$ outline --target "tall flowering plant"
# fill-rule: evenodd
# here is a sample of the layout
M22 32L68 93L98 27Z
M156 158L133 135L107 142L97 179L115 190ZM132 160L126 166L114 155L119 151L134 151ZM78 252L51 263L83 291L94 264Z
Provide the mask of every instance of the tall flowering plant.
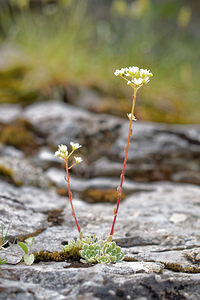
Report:
M119 76L125 80L126 80L128 85L133 88L134 92L133 93L133 97L131 113L127 114L129 121L130 121L129 126L128 134L128 138L125 150L125 154L122 172L121 175L120 186L117 188L118 198L116 209L114 211L114 217L110 233L111 238L112 237L114 233L114 229L118 211L121 198L122 190L126 165L128 154L129 146L130 142L130 138L132 134L132 121L136 121L136 119L134 115L135 104L137 91L145 84L149 82L150 79L153 75L149 70L140 68L133 66L134 67L124 68L119 69L121 70L116 70L114 74L114 75Z

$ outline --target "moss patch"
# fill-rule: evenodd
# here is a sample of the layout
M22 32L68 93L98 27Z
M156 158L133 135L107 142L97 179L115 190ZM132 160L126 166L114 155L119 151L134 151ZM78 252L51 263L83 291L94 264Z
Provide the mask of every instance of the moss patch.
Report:
M3 70L0 70L0 103L25 103L28 101L29 103L37 99L38 97L38 91L34 90L29 86L24 85L24 83L23 79L24 79L26 75L28 70L27 66L20 64L15 64Z
M89 203L105 202L112 203L116 203L117 201L118 195L116 189L90 189L92 190L88 190L84 191L82 196L85 201ZM121 199L122 201L125 197L125 194L123 193L122 192Z
M64 267L65 268L67 269L72 268L88 268L93 266L97 264L95 263L83 263L78 261L74 261L72 262L71 263L71 264Z
M64 251L59 252L57 251L53 252L47 251L43 251L43 250L37 253L34 253L35 259L34 263L38 263L41 261L45 262L52 261L60 262L70 260L76 261L80 261L81 255L80 257L79 251L82 249L78 247L75 247L68 252Z
M5 167L1 165L0 166L0 176L4 177L5 179L9 180L13 178L13 171L12 170Z
M21 181L17 181L14 177L13 171L10 169L9 169L2 165L0 165L0 178L1 178L6 181L17 186L21 186L22 184L22 182Z
M0 142L5 145L10 145L15 147L25 152L26 153L33 153L38 147L37 143L34 140L34 135L33 133L31 124L26 120L18 120L6 125L2 126L0 130Z
M127 256L126 258L125 256L123 260L127 262L137 262L138 260L134 258L130 257Z
M187 266L189 267L185 267L185 268L180 265L175 263L170 263L162 262L160 263L164 264L166 270L167 269L175 272L186 273L200 273L200 268L193 267Z

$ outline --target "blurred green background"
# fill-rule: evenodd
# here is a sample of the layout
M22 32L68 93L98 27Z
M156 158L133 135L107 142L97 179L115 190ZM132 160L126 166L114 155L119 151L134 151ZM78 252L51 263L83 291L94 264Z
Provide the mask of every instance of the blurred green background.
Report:
M129 112L130 103L127 99L131 98L132 90L120 79L113 75L115 69L134 65L149 69L154 75L150 83L141 89L138 94L136 115L139 119L159 122L178 123L199 123L200 96L200 86L199 82L200 74L200 34L199 27L200 5L199 1L157 0L63 0L56 1L42 0L0 0L0 103L21 103L25 105L35 101L66 98L65 93L69 87L82 87L97 91L101 97L104 104L101 108L101 112L115 114L126 118L125 111Z

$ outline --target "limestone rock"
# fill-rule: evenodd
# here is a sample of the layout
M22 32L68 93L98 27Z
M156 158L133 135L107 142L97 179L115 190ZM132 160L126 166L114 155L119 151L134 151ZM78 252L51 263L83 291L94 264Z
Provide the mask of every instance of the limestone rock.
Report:
M9 123L15 120L20 117L21 117L22 112L22 108L19 105L15 104L1 104L0 107L1 114L0 115L0 123Z
M125 299L168 299L198 299L200 291L200 262L199 258L200 238L200 213L199 209L200 189L193 185L170 184L172 183L145 184L150 188L144 192L130 194L120 205L114 237L117 243L122 246L127 260L120 263L105 265L88 265L65 262L41 262L28 267L19 262L23 254L19 251L19 247L10 241L34 232L36 236L33 251L47 250L52 251L60 251L69 240L78 236L68 199L56 195L54 191L48 192L38 188L30 187L15 188L9 184L1 183L0 187L1 203L0 201L1 221L6 227L12 221L12 227L8 236L10 240L8 247L4 250L0 250L0 257L8 260L7 264L2 266L2 270L0 282L0 299L7 299L14 298L19 299L69 299L117 299L121 297ZM113 204L88 204L78 199L74 199L74 205L78 220L85 236L93 233L105 239L109 233L113 218ZM191 270L196 270L197 274L185 274ZM182 216L188 216L184 220Z
M18 186L24 185L28 185L40 187L47 188L51 185L48 179L45 175L40 167L37 167L32 164L29 159L17 157L16 156L13 158L9 156L2 156L4 157L0 157L0 166L1 170L3 168L8 171L4 175L10 176L9 180L13 183Z
M128 121L116 117L99 114L95 114L58 101L50 101L47 103L36 103L26 108L22 116L29 120L38 131L47 136L48 144L56 146L62 143L69 145L70 141L77 141L83 145L82 151L88 164L87 168L89 176L118 176L121 171L124 154L124 149L127 139L128 125ZM200 184L199 178L200 168L200 126L196 125L174 125L158 124L147 122L135 122L133 126L133 135L131 139L128 157L126 176L137 181L145 181L168 180L189 183Z

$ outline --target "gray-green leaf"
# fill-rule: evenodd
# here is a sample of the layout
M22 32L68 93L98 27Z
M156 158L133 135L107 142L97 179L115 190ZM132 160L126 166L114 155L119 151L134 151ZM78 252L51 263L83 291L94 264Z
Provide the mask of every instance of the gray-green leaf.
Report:
M33 254L29 255L27 253L24 257L24 261L26 265L32 265L33 263L35 258Z
M28 248L26 244L22 242L18 242L18 244L25 253L28 254Z
M30 247L31 247L35 239L34 237L31 237L25 240L25 241L29 246Z

